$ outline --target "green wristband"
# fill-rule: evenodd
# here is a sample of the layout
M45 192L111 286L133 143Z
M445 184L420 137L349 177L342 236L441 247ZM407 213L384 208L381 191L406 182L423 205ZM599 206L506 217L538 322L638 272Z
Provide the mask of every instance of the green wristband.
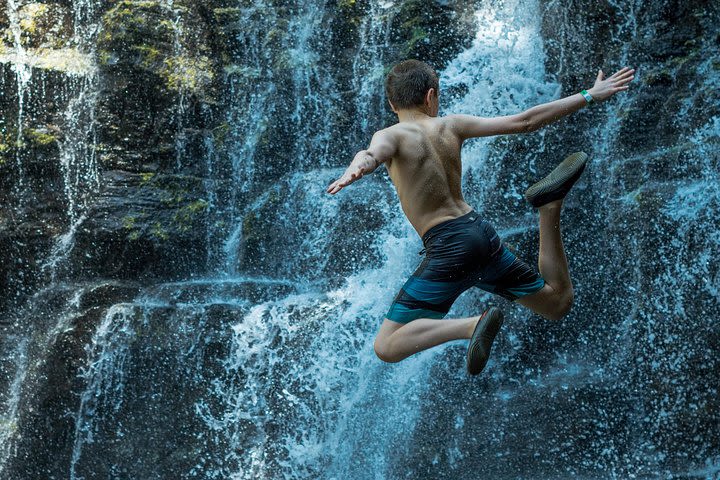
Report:
M582 90L580 93L582 94L588 104L589 105L594 103L594 99L586 90Z

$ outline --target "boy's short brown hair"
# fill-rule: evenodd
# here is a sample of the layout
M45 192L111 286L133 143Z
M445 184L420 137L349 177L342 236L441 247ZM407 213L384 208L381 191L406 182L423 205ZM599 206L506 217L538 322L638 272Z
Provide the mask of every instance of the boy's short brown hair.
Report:
M389 100L396 109L410 108L423 105L425 96L427 92L430 88L434 88L437 96L439 87L439 80L437 74L431 66L423 62L411 59L403 61L397 64L391 69L386 78L385 83L386 94Z

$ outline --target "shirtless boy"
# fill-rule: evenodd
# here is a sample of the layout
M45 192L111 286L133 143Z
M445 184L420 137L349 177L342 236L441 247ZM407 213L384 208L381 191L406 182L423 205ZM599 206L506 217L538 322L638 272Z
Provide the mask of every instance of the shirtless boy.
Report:
M492 226L464 201L461 189L461 145L468 138L507 134L529 133L579 110L589 103L605 101L618 92L627 90L635 70L626 67L607 78L599 71L593 87L589 90L537 106L513 115L490 118L459 114L438 117L439 78L430 66L417 60L406 60L394 66L386 78L385 87L390 106L398 116L398 123L375 133L368 148L357 153L343 175L327 187L327 193L335 194L384 163L396 188L403 211L423 241L426 256L395 298L376 336L374 348L378 357L385 362L397 362L423 350L457 339L470 339L467 354L467 369L472 376L480 373L487 362L493 341L503 321L500 309L491 306L479 316L441 321L459 294L474 286L517 302L548 319L557 320L567 315L573 300L573 289L560 233L560 215L563 199L584 169L587 157L582 151L570 155L547 176L525 192L525 197L539 212L539 274L505 248Z

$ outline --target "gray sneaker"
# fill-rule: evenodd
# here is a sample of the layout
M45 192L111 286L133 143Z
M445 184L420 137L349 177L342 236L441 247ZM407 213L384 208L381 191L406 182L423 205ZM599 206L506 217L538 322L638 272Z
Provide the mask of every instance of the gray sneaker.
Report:
M577 152L570 155L566 158L548 175L543 179L539 181L526 190L525 195L526 200L536 208L544 205L552 201L564 198L584 170L588 157L584 152Z
M502 311L495 307L491 307L484 312L476 325L468 347L467 356L467 368L470 375L477 375L483 370L489 358L491 347L498 332L503 323L504 317Z

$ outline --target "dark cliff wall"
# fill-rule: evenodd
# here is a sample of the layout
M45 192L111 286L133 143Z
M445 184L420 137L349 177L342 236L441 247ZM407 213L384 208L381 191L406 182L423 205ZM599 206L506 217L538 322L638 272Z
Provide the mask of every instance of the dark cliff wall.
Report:
M22 304L33 291L53 280L53 269L64 279L183 278L212 270L208 257L214 247L206 242L228 235L226 213L235 214L287 172L338 164L367 139L356 133L352 67L359 25L370 6L361 2L330 3L317 10L327 29L305 48L319 51L317 70L333 82L332 89L323 83L307 85L322 95L332 95L331 108L325 103L300 121L308 128L322 122L333 128L324 157L312 160L295 156L297 144L309 141L294 115L297 76L306 65L292 63L293 48L298 42L288 26L303 7L293 2L272 2L263 8L229 2L201 2L120 1L87 3L92 7L82 20L88 27L84 35L73 34L73 12L71 4L35 4L19 8L18 23L22 48L34 56L53 57L41 66L26 69L31 80L18 86L12 61L2 63L2 201L9 207L2 210L3 310ZM405 2L391 20L390 37L383 53L386 66L409 55L425 58L439 68L467 43L472 28L471 5ZM57 236L70 230L68 196L86 218L75 225L74 246L54 269L40 267L51 257ZM237 125L244 116L263 123L254 151L242 150ZM257 257L260 242L271 241L265 234L250 235L247 256L240 259L242 269L263 270ZM268 88L274 89L273 105L262 118L253 117L252 97ZM16 52L12 21L3 7L3 52ZM382 101L371 120L376 129L393 121ZM64 118L72 102L87 102L81 118ZM235 163L253 164L253 172L248 178L232 178L240 173ZM68 66L72 56L81 57L84 67L77 72ZM81 137L68 135L80 122L85 124ZM275 249L266 250L261 259L271 263ZM68 176L74 176L75 191L68 194ZM16 141L19 118L23 137ZM61 163L70 162L70 171L64 172Z

